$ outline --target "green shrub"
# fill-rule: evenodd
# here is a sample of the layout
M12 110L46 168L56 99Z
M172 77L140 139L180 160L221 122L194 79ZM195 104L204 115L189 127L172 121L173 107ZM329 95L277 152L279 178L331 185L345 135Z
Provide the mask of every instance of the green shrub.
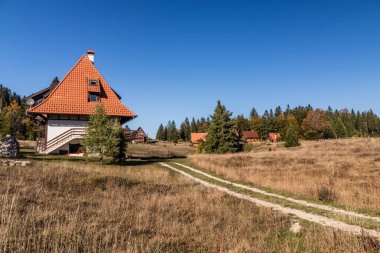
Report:
M252 143L246 143L245 145L244 143L243 150L244 152L248 152L252 151L254 147Z

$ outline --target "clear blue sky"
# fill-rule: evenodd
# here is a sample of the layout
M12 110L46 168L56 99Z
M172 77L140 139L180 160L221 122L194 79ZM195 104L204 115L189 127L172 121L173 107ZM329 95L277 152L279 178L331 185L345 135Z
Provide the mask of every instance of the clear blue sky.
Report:
M148 1L142 0L126 1L32 0L0 0L0 82L23 95L27 95L47 86L56 74L61 79L88 48L96 50L95 64L111 86L122 95L124 103L140 116L129 125L134 128L140 125L154 136L159 123L174 119L178 124L186 117L209 116L219 99L235 114L248 114L253 105L262 113L265 108L273 108L277 105L284 107L288 104L292 106L310 104L315 107L325 108L329 105L338 108L372 109L380 114L380 0L316 0L208 1L204 0L194 1Z

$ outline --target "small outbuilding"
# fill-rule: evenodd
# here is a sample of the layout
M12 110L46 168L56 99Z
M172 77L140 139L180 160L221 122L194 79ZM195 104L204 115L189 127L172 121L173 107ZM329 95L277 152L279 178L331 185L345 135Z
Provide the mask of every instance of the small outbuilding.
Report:
M199 142L204 142L206 140L207 134L208 133L191 133L191 143L193 146L197 146Z
M276 133L276 132L274 133L269 133L268 136L271 141L275 143L279 140L280 136L280 133Z
M126 133L127 140L133 143L146 143L148 139L148 136L142 128L143 127L140 127L136 130L126 130L125 135Z
M259 140L259 135L257 131L243 131L242 134L242 139L247 142L251 142Z

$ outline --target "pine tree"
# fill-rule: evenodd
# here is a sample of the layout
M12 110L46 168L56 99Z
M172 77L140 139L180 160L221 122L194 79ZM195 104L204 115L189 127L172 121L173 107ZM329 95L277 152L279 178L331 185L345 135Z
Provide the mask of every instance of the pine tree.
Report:
M379 134L379 122L378 117L374 114L372 110L369 110L366 117L367 121L368 128L368 132L370 136L378 136Z
M172 134L173 130L172 129L172 125L171 120L169 120L165 128L166 130L166 140L168 141L172 141Z
M208 134L204 145L204 149L206 153L219 153L236 152L238 149L238 140L234 126L234 123L231 119L232 113L230 112L218 100L214 113L211 118L211 124L208 130Z
M113 163L117 164L122 165L126 163L126 153L127 143L124 131L119 121L115 119L113 122L113 126L112 133L113 140L116 144L115 150L111 153L113 159Z
M178 133L175 122L174 123L174 119L173 121L169 121L167 127L167 140L173 142L177 142L178 140Z
M100 163L104 162L105 157L113 157L117 154L120 149L119 145L120 141L114 130L115 125L113 121L106 115L103 105L99 104L96 107L95 112L91 115L86 133L82 141L82 142L88 153L94 155L98 157Z
M286 131L285 142L285 147L295 147L300 145L299 140L299 136L297 130L291 125L289 125Z
M198 132L207 132L208 128L208 124L205 118L204 117L200 117L202 118L198 121L196 122L200 122L198 124Z
M168 130L167 126L165 126L164 131L164 139L163 140L167 141L168 139Z
M250 112L250 118L251 118L259 116L257 110L256 111L255 107L253 107Z
M265 110L265 111L261 118L260 136L263 138L267 138L270 131L271 131L270 128L269 114L268 110Z
M191 123L191 132L193 133L197 133L198 131L197 125L195 120L193 116Z
M347 137L347 130L341 118L339 117L338 116L336 123L335 122L335 127L334 129L335 133L338 138L343 138Z
M284 115L285 113L286 118L291 112L290 106L288 103L287 105Z
M354 126L351 120L351 118L350 114L349 114L347 109L346 109L341 112L341 116L340 116L347 130L347 137L352 137L354 134Z
M161 141L165 140L165 130L163 124L161 123L157 131L156 138L157 140L161 140Z
M184 135L185 139L183 140L187 141L190 141L191 132L191 128L189 119L186 116L184 123Z
M186 141L186 127L184 122L182 122L179 129L179 138L183 140L184 141Z
M50 90L53 90L59 83L60 82L58 77L56 76L52 81L50 85Z
M281 115L282 113L282 111L281 106L277 106L275 109L275 117L277 117Z

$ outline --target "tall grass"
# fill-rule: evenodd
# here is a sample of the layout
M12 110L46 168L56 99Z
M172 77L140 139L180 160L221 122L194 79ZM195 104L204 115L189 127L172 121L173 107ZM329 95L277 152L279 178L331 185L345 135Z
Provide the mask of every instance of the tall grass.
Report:
M279 145L271 146L256 144L252 151L247 153L216 155L196 155L191 157L192 162L199 167L235 180L240 180L253 183L260 186L317 199L321 199L321 193L324 188L335 194L331 200L344 205L380 210L380 138L358 139L312 141L302 142L301 147L286 149Z
M296 252L375 251L378 244L365 236L358 237L311 225L296 235L289 232L291 218L267 209L259 208L250 203L227 196L215 191L202 188L183 178L154 164L126 167L104 166L66 162L56 163L39 162L29 168L9 167L0 167L0 252Z

